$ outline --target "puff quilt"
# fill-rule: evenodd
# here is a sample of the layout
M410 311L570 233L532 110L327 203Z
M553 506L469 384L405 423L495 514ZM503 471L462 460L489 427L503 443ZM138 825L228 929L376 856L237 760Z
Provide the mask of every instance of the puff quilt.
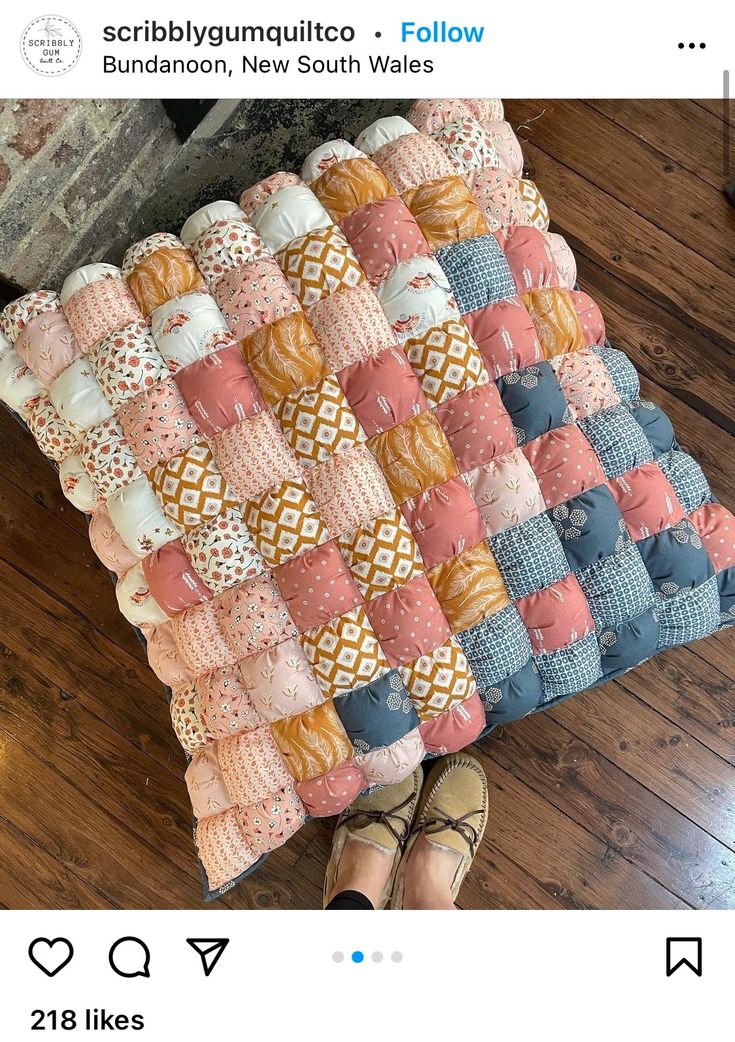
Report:
M243 192L239 204L218 201L192 214L179 234L156 233L129 248L120 268L98 262L71 273L60 292L34 291L9 304L2 316L0 394L59 468L64 493L90 517L90 539L99 558L116 574L120 611L145 635L151 667L170 689L173 727L190 760L186 774L196 821L195 838L210 894L222 893L312 816L337 814L363 790L402 778L425 756L462 748L490 729L617 675L664 648L700 638L735 620L735 518L713 498L698 463L679 449L669 420L656 405L640 399L636 370L607 340L600 309L576 284L574 259L563 239L549 232L545 203L534 183L523 179L521 150L497 100L416 102L408 116L379 119L352 143L332 140L307 156L300 174L279 172Z

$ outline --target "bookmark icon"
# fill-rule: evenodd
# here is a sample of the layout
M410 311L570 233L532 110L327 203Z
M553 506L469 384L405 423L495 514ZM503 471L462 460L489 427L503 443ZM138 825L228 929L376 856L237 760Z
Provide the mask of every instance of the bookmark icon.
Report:
M207 978L212 972L229 942L229 939L220 938L216 939L211 938L207 939L187 938L187 944L195 950L201 958L204 974Z

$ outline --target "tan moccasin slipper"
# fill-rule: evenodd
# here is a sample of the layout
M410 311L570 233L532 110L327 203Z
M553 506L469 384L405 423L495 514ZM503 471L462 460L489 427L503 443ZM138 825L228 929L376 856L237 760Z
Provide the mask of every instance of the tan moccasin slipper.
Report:
M405 869L416 841L422 834L429 844L455 853L458 857L458 866L452 882L451 893L454 901L471 865L485 831L488 814L488 790L486 776L479 762L467 753L461 752L440 758L429 773L422 791L414 827L400 860L391 897L391 908L398 909L403 907Z
M333 837L331 855L326 870L324 886L323 905L333 896L339 863L348 837L354 837L393 855L393 864L379 907L386 908L389 899L401 853L410 834L424 777L421 767L417 767L408 777L401 781L375 790L359 798L340 815Z

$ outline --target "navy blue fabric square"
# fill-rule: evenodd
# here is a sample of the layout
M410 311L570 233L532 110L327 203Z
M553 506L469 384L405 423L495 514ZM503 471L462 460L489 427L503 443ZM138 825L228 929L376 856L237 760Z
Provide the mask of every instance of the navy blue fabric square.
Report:
M653 460L653 449L647 437L639 425L632 417L624 405L620 404L579 419L579 426L592 445L608 478L613 478Z
M652 608L656 600L652 582L635 543L630 542L621 551L579 571L577 577L587 600L590 611L597 627L613 627Z
M659 624L655 610L650 610L622 623L615 627L605 628L597 632L597 639L601 654L601 661L604 679L608 680L623 673L654 655L657 649L659 637Z
M708 554L697 531L687 518L681 522L645 539L638 541L637 545L657 594L662 597L672 596L683 590L699 586L713 575L713 568Z
M334 698L334 707L357 754L368 752L373 749L390 745L402 738L410 731L419 726L419 720L414 707L397 669L393 669L369 684Z
M706 636L715 631L720 625L720 593L716 576L713 576L703 584L693 589L682 590L679 594L660 602L657 608L660 628L658 648L664 648L687 643Z
M657 457L678 447L673 427L667 415L660 407L649 401L639 400L625 404L631 415L639 425L650 443L655 457Z
M435 256L445 273L457 302L460 313L464 314L515 296L516 288L505 254L493 234L464 240L438 250Z
M483 701L488 726L492 728L522 718L543 704L543 689L540 675L534 659L529 659L522 668L494 685L490 685L478 690Z
M552 508L547 513L557 533L570 570L575 571L590 565L622 550L630 540L623 517L607 485L600 485Z
M707 502L711 502L713 498L706 478L699 464L688 453L675 449L663 455L657 461L663 472L669 481L684 509L688 515Z
M521 668L533 654L527 630L514 605L508 605L500 611L462 633L457 634L457 639L463 650L477 682L479 694Z
M545 513L528 519L491 537L488 541L511 598L515 600L547 587L565 577L570 571L555 528Z
M720 599L720 626L735 624L735 566L722 571L717 574L717 580Z
M515 429L519 445L524 444L549 431L571 422L572 416L556 375L549 362L541 362L522 370L514 371L496 381L503 404L510 415Z
M545 703L570 694L580 692L596 682L602 675L601 657L595 631L591 631L583 638L561 649L534 658L542 680Z

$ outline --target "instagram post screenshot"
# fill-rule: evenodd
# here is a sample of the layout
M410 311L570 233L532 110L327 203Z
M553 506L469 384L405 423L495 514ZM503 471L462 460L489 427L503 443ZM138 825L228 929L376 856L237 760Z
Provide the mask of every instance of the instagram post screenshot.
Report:
M735 91L735 9L718 3L337 4L54 1L6 8L0 51L0 968L0 1039L100 1037L262 1039L348 1033L359 1042L383 1032L510 1038L681 1039L719 1034L735 950Z

